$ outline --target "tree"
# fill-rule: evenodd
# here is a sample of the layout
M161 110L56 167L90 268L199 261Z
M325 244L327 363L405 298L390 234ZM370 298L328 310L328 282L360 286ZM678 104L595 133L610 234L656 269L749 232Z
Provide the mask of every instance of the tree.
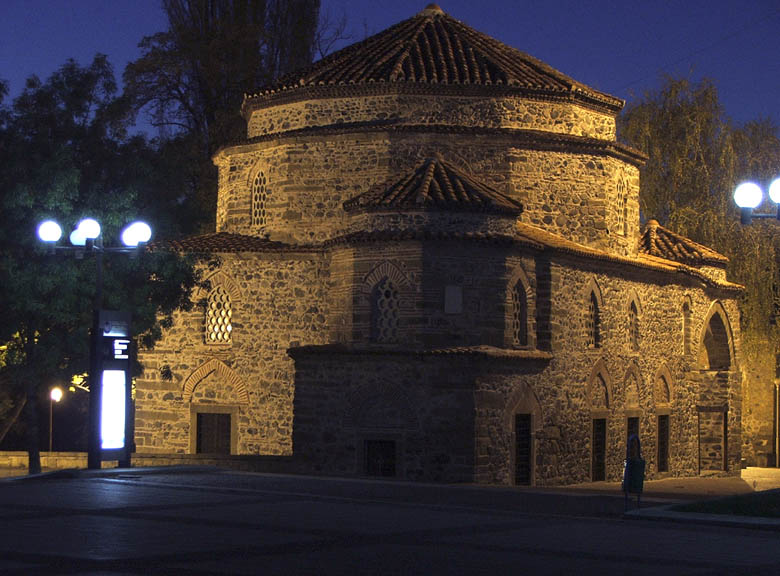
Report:
M45 82L31 76L22 94L9 106L3 106L0 124L0 287L0 339L4 352L0 368L0 381L23 382L25 392L30 473L40 471L37 431L37 391L56 378L67 381L74 375L88 371L88 337L95 284L95 258L76 260L50 257L35 236L37 222L51 216L68 226L89 215L102 222L104 238L116 238L122 225L138 216L155 220L147 205L138 210L135 201L154 196L143 190L157 182L151 170L139 169L136 158L140 151L148 155L143 137L127 138L127 129L131 116L127 102L115 96L116 88L112 70L105 56L97 55L88 68L69 61ZM156 251L143 253L136 259L106 257L104 272L105 308L132 310L135 331L144 345L151 345L160 335L162 325L170 323L174 310L191 308L190 294L198 279L192 261L170 253Z
M716 249L730 258L729 277L747 286L741 304L743 342L770 341L775 349L780 348L780 341L773 322L779 308L774 287L780 285L780 236L776 226L740 226L738 210L732 201L732 192L739 181L749 179L768 184L780 165L780 140L777 127L770 120L757 120L740 127L732 124L725 116L713 83L707 79L693 85L689 80L666 78L660 90L650 93L626 108L619 120L619 132L622 140L646 153L649 158L641 173L640 211L643 219L655 219L677 232Z
M239 113L244 94L253 92L280 75L310 63L315 45L320 0L164 0L162 4L168 19L168 30L145 38L140 43L143 53L140 59L129 64L124 74L125 91L136 111L150 110L153 124L162 130L161 153L187 157L184 163L189 188L184 195L190 232L212 226L215 213L216 171L211 162L211 157L218 147L242 139L245 135L245 125Z

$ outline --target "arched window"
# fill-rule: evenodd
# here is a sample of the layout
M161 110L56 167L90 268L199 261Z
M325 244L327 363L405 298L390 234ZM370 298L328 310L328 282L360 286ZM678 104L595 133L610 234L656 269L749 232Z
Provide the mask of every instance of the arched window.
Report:
M587 319L587 343L588 347L597 348L601 346L600 321L600 312L597 298L595 293L591 291L589 301L589 309Z
M514 346L528 346L528 301L525 287L522 282L518 280L512 291L512 337Z
M397 340L399 312L399 296L397 288L388 277L384 277L374 287L371 294L371 340L375 342L393 342Z
M620 235L626 236L628 232L628 205L625 182L622 178L617 181L617 207L618 225L617 230Z
M633 300L629 307L629 344L632 351L639 351L639 327L638 310L635 302Z
M692 316L690 304L687 301L683 303L682 312L682 321L683 329L682 333L683 345L683 353L688 356L691 352L691 326Z
M206 322L205 334L207 343L227 343L231 342L232 329L232 309L230 296L226 290L221 286L217 286L212 290L207 299Z
M252 186L251 223L253 227L264 227L267 223L267 202L269 194L265 173L259 170L254 179Z

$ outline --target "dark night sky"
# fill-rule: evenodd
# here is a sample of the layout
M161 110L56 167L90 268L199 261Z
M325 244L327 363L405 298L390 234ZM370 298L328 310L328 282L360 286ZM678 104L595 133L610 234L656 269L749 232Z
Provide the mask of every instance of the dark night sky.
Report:
M661 72L698 79L703 76L714 78L728 115L738 122L769 116L780 126L780 3L776 0L709 0L622 2L612 0L584 1L562 0L531 1L517 0L441 0L440 5L448 13L471 26L544 61L585 84L627 100L657 86ZM164 29L165 19L157 0L2 0L0 27L0 78L10 81L12 96L19 93L27 76L34 73L44 79L70 56L87 65L96 52L107 53L119 78L126 62L139 56L137 44L142 37ZM426 0L322 0L323 13L336 19L344 14L353 42L415 14L426 6Z

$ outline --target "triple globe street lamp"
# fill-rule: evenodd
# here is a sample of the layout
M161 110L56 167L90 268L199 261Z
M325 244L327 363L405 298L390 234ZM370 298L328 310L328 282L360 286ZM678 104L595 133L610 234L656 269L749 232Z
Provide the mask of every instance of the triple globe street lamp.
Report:
M81 220L69 237L70 245L57 245L62 236L62 227L54 220L46 220L38 225L38 238L47 245L50 252L67 252L80 259L87 255L94 255L96 264L95 293L93 304L93 322L90 337L90 393L88 457L88 469L100 469L104 459L119 460L120 466L129 466L132 441L132 433L130 373L130 314L122 312L103 310L102 294L103 280L102 261L104 253L123 253L135 257L151 237L152 231L148 224L138 221L126 226L121 234L122 246L103 246L100 223L91 218Z
M738 185L735 190L733 196L735 202L741 211L741 224L746 225L751 223L752 218L775 218L780 221L780 177L773 180L769 186L768 193L771 200L778 205L777 214L768 214L762 213L754 214L753 210L759 206L763 201L764 197L763 192L760 186L754 182L744 182Z
M760 186L753 182L743 182L736 187L733 196L735 202L741 211L741 223L748 226L753 218L775 218L780 222L780 176L771 182L768 189L768 194L773 203L777 204L777 214L763 213L754 214L753 210L763 202L763 192ZM774 387L774 413L773 417L774 435L774 451L775 467L780 467L780 381L775 378Z

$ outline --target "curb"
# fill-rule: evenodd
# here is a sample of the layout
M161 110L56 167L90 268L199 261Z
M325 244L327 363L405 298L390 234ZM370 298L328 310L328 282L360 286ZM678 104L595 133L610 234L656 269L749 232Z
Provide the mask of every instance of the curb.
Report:
M685 512L679 512L671 509L676 505L667 505L643 509L631 510L623 514L623 519L634 520L667 521L671 522L742 528L775 531L780 531L780 519L749 516L726 515Z

